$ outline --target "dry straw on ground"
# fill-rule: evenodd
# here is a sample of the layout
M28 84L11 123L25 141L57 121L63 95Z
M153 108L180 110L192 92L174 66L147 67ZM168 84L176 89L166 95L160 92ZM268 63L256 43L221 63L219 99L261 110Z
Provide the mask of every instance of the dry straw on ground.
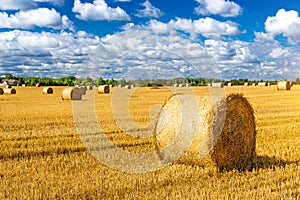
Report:
M4 94L16 94L16 89L12 88L5 88L4 90Z
M44 87L42 93L45 94L53 94L53 89L50 87L46 87L45 89Z
M244 169L251 167L255 161L256 155L255 151L256 137L256 129L254 116L252 107L242 95L238 94L230 94L224 101L219 101L213 105L211 101L210 97L198 97L199 109L199 119L190 119L196 127L193 129L196 133L193 141L191 145L184 155L180 158L179 162L201 165L212 164L221 170ZM179 130L182 119L181 120L182 115L179 101L174 96L169 99L165 105L158 121L156 138L158 147L159 149L163 148L175 138L177 130ZM217 110L224 109L226 105L226 114L223 110L225 121L220 136L217 138L213 137L216 129L218 129L218 116L213 114L213 110ZM196 111L190 111L191 113Z
M75 87L67 87L69 88L65 88L62 92L62 96L61 94L62 100L81 100L82 98L82 93L79 88Z
M277 90L290 90L291 88L291 82L289 81L278 81L277 84Z
M110 91L110 87L107 85L102 85L98 86L97 90L99 94L109 93Z

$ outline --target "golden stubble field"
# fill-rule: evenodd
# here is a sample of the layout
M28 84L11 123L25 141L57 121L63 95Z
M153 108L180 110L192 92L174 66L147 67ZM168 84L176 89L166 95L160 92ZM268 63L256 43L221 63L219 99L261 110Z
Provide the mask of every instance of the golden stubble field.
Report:
M267 87L252 87L236 86L234 87L225 87L226 93L243 93L254 108L257 128L257 152L258 156L256 167L249 171L237 172L239 171L219 172L212 165L198 164L189 160L181 159L173 164L157 171L140 174L132 174L116 171L102 164L89 154L79 137L74 124L71 101L62 101L60 96L63 87L54 87L54 94L42 95L42 88L30 87L16 87L17 95L0 95L0 126L0 199L300 199L300 86L294 86L291 91L277 91L275 86ZM155 150L152 139L136 139L123 133L113 122L111 108L111 94L96 94L96 111L101 127L111 141L125 150L135 152L145 152ZM149 120L148 112L151 105L164 102L171 94L167 89L157 89L141 88L136 91L131 98L129 106L131 115L134 121L141 125L145 125ZM196 95L208 95L207 87L194 87Z

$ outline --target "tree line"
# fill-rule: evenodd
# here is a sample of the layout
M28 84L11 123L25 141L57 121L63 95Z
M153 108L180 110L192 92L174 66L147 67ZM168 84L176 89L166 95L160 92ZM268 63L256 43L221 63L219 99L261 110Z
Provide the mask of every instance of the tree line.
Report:
M261 82L265 81L263 80L234 79L225 81L225 80L209 78L184 78L182 77L170 79L159 79L155 80L149 79L144 79L130 80L128 81L124 79L119 80L98 78L95 80L89 77L83 78L77 78L74 76L70 76L58 78L52 78L30 77L25 77L15 76L11 74L4 74L6 75L0 78L0 83L1 83L7 80L16 80L18 85L35 86L36 84L40 84L40 86L67 86L82 85L86 86L91 85L104 85L104 84L117 86L118 85L134 85L140 87L165 86L171 86L175 84L188 84L192 86L206 86L210 83L217 82L224 82L225 84L230 83L234 85L244 85L247 81L249 84ZM300 79L298 78L292 83L296 84L300 84ZM277 81L267 81L275 85Z

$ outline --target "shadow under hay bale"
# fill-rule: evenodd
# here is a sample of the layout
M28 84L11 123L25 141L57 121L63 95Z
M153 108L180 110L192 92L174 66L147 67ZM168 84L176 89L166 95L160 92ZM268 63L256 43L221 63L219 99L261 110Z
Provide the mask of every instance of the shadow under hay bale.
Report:
M69 88L65 88L62 92L62 96L61 94L62 100L81 100L82 98L82 93L79 88L75 87L67 87Z
M53 94L53 89L50 87L46 87L45 89L44 87L42 93L45 94Z
M4 92L3 88L0 88L0 95L3 95L4 93Z
M190 121L197 125L194 129L195 133L192 143L185 153L178 161L180 163L187 163L195 165L206 165L211 164L215 166L220 170L240 169L239 170L250 168L254 162L255 164L256 154L255 150L256 140L256 129L254 116L252 107L242 95L238 94L231 94L225 99L212 103L210 97L198 97L199 109L198 117L191 117ZM173 141L180 127L182 115L180 111L180 103L176 100L177 96L173 96L165 104L159 117L156 130L157 130L156 138L158 149L162 149ZM219 110L223 109L224 122L220 136L217 138L213 137L215 129L218 129L218 120L218 116L214 116L213 111L216 109L219 113ZM226 106L226 113L224 110L224 106ZM195 116L193 113L191 116Z

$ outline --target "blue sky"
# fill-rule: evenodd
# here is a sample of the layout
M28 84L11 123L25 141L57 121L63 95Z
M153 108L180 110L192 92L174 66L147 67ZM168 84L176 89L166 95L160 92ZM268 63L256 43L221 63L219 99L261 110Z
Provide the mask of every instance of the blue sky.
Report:
M226 0L190 0L184 1L172 0L38 0L0 0L0 75L7 73L24 76L57 77L73 75L83 77L130 78L167 78L173 76L212 77L226 79L238 78L259 79L294 79L300 76L300 4L298 0Z

